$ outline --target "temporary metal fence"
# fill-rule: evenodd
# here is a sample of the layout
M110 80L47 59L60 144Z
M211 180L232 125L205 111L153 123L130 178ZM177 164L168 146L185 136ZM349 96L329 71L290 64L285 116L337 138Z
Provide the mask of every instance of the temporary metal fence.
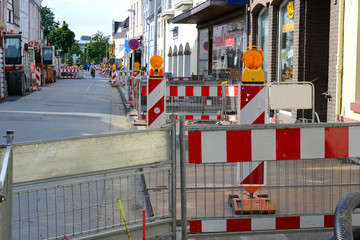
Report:
M185 126L182 118L180 122L181 193L182 239L189 237L199 237L229 235L236 235L260 233L270 233L292 231L322 231L326 229L331 230L334 220L334 213L338 200L348 192L360 190L360 165L355 161L360 155L358 144L360 140L360 123L348 124L337 123L321 124L291 124L211 126ZM238 179L250 182L262 181L266 184L252 195L246 190L246 186L240 187ZM255 169L251 166L258 163L263 160L267 167L263 175L260 168ZM353 218L353 225L360 225L360 214L355 214Z
M169 120L172 113L173 114L185 116L185 119L191 121L238 121L238 86L226 85L218 85L218 82L214 82L184 81L167 81L166 104L166 110ZM136 94L134 98L135 104L139 119L146 119L147 97L147 81L144 79L136 81Z
M108 237L115 237L121 239L127 238L127 232L122 213L123 210L132 239L142 239L144 215L145 217L147 238L161 238L174 236L176 224L176 214L174 210L176 196L175 185L175 124L161 129L101 135L96 136L17 144L13 145L14 173L12 239L58 239L66 236L76 239L100 239ZM10 224L7 220L1 223Z
M6 140L7 147L6 145L0 145L0 221L0 235L2 239L12 239L12 226L11 222L12 216L12 200L13 164L12 146L11 145L13 138L13 132L8 130Z

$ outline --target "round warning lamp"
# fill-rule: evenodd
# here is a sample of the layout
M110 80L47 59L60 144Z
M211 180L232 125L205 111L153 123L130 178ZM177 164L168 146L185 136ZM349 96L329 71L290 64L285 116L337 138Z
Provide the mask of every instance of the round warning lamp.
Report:
M161 56L157 55L155 55L151 57L150 62L151 66L154 68L161 68L163 64L163 60Z
M256 46L249 46L244 50L243 57L243 62L246 67L250 69L256 69L262 66L264 60L264 56L263 52L260 47Z

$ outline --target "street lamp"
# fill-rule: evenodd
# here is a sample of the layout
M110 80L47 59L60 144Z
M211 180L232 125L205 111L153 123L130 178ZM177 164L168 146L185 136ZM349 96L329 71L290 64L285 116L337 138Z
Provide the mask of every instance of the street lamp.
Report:
M133 19L133 36L132 36L134 39L135 35L135 9L128 9L128 12L132 13ZM134 62L135 54L135 50L133 50L132 53L132 71L134 68Z

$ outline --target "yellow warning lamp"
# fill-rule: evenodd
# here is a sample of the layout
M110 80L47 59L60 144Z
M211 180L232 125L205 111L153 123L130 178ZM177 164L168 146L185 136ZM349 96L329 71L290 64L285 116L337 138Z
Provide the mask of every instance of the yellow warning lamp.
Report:
M242 82L245 83L264 83L265 79L264 73L261 67L263 63L264 59L264 55L263 52L260 47L256 46L249 46L244 50L243 57L243 62L245 66L245 69L242 74Z
M139 72L140 70L140 63L139 62L135 62L134 65L134 72Z
M163 68L162 70L163 61L162 57L160 55L154 54L150 59L150 63L151 67L149 75L151 76L149 77L163 77Z
M119 64L119 68L122 68L122 64Z
M114 70L116 70L116 65L114 63L112 66L113 71Z
M48 46L50 46L50 43L47 43Z
M14 32L13 28L12 30L11 28L10 33L13 34Z

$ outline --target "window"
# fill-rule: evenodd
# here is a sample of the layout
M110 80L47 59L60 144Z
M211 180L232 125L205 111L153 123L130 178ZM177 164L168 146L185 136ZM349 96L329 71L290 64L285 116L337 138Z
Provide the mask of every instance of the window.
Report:
M209 56L208 49L209 45L208 38L208 29L204 29L199 31L199 54L198 69L198 73L200 80L208 77L208 54Z
M243 21L239 20L225 24L219 25L213 27L213 32L212 55L211 54L212 62L212 78L220 80L221 79L229 79L238 80L241 78L242 66L242 58L244 46L243 45Z
M287 0L280 6L279 19L279 61L279 81L291 81L293 78L293 53L294 31L294 0Z
M263 50L264 56L264 61L262 67L263 70L265 75L265 80L267 79L267 75L268 57L268 37L269 17L269 13L268 8L264 8L260 13L259 15L258 24L258 41L259 47Z

